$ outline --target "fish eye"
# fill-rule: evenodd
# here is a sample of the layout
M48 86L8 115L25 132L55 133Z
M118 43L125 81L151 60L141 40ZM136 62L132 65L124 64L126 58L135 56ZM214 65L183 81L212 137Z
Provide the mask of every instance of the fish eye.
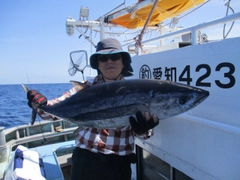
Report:
M185 95L181 95L183 96L180 96L179 100L179 104L183 105L184 104L189 100L189 96Z

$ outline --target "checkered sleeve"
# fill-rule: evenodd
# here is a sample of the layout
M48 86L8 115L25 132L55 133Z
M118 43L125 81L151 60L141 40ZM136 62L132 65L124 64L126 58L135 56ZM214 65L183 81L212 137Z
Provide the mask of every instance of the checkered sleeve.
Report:
M66 92L61 96L57 98L51 99L53 100L48 100L47 105L47 106L51 106L65 100L66 99L77 93L77 92L81 90L76 86L73 86L70 90ZM50 119L51 120L56 120L59 118L56 118L56 117L43 112L44 111L39 111L38 114L42 119L46 120ZM85 83L87 84L88 82L86 81Z

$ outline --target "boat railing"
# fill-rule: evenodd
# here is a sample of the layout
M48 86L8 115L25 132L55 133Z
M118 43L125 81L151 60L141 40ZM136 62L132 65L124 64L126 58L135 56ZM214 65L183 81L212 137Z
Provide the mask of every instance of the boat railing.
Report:
M33 125L30 124L12 127L13 128L4 129L4 127L0 127L0 167L6 167L9 162L11 156L13 151L20 145L24 146L28 148L33 148L45 145L68 141L75 139L75 135L74 131L79 127L75 124L67 121L61 120L56 121L41 121L37 122ZM75 146L71 145L71 150L69 146L68 148L69 150L61 151L61 148L58 153L62 153L68 151L70 152ZM0 172L0 180L4 176L3 172ZM4 168L0 168L1 171Z
M165 39L172 37L180 36L190 34L191 36L190 41L191 45L195 45L199 44L198 37L198 33L200 29L208 28L216 25L223 24L228 22L233 21L240 19L240 13L236 13L236 14L231 15L221 18L211 21L200 24L187 28L182 29L171 33L158 36L158 37L147 40L142 41L141 43L142 45L145 44L157 42L162 41ZM136 45L137 44L132 44L128 46L129 51L130 50L133 49Z
M8 147L12 147L16 146L20 144L22 145L23 144L28 147L33 147L42 143L47 143L42 141L51 141L51 143L63 141L66 141L74 138L74 131L76 130L77 126L76 124L62 120L58 120L56 121L42 121L38 122L33 125L26 125L18 126L4 130L5 135L6 145Z

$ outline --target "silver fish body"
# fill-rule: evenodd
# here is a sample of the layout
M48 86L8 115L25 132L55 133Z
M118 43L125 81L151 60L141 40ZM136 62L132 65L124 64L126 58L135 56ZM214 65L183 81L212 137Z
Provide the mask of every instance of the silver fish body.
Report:
M85 127L108 128L117 128L129 125L129 116L134 116L137 111L145 112L147 111L158 116L159 120L165 119L185 112L196 106L209 96L209 92L205 90L182 84L168 81L152 80L142 80L126 80L100 84L85 88L69 98L53 106L47 106L40 108L45 112L68 121L79 124Z

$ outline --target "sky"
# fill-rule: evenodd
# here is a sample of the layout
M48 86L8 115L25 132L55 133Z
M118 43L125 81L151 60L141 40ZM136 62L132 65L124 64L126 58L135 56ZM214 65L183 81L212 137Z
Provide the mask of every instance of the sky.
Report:
M69 60L69 52L82 49L88 49L88 58L95 50L90 51L90 44L83 38L79 39L79 33L75 31L75 34L71 36L67 35L65 25L67 17L70 16L77 20L79 17L80 7L89 7L89 20L95 20L119 5L124 2L123 0L117 1L101 0L103 1L91 0L4 0L0 0L0 84L19 84L23 83L27 84L48 83L66 83L73 79L82 81L82 76L79 72L73 77L68 74ZM178 25L187 27L222 17L226 15L226 0L212 0L201 8L190 15L180 19ZM240 0L232 0L231 5L235 12L240 12ZM99 34L94 34L93 40L97 43L99 40ZM126 5L130 5L138 0L126 0ZM239 23L234 28L240 29Z

